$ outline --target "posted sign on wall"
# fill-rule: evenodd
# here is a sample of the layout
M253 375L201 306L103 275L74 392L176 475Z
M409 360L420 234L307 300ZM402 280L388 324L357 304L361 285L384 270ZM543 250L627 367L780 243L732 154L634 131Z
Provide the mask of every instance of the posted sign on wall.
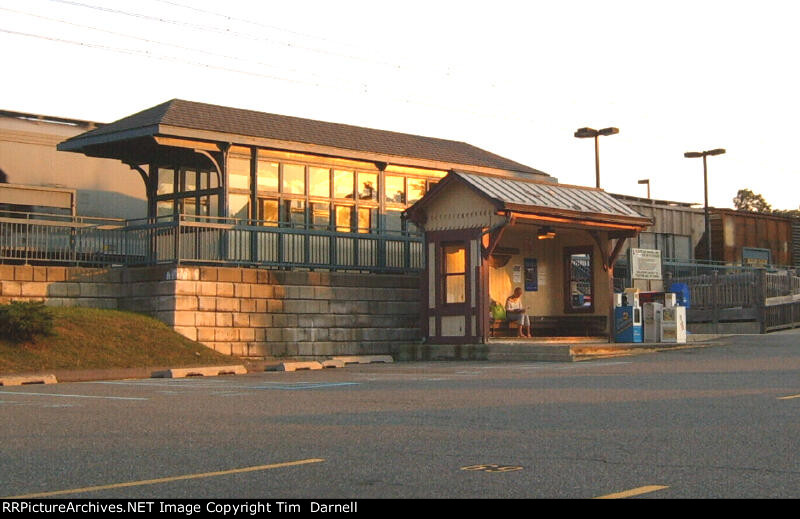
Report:
M658 250L630 248L631 262L631 279L650 280L662 280L662 274L661 251Z

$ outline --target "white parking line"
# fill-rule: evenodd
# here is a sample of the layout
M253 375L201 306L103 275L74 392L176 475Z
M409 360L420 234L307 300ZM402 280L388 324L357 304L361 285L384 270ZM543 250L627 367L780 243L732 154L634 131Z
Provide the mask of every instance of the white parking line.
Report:
M131 401L144 401L149 400L148 398L134 397L122 397L106 396L84 395L69 394L49 393L41 393L9 391L4 391L0 394L7 395L40 396L53 397L75 398L96 399L124 400Z
M234 385L215 383L208 383L208 381L194 381L188 382L182 380L173 382L109 382L105 381L101 382L92 382L96 384L136 386L141 387L169 387L175 389L210 389L217 390L221 392L232 390L300 390L359 385L361 383L355 382L295 382L291 383L279 382L261 382L251 385ZM171 391L167 392L162 390L158 393L179 394L179 391Z

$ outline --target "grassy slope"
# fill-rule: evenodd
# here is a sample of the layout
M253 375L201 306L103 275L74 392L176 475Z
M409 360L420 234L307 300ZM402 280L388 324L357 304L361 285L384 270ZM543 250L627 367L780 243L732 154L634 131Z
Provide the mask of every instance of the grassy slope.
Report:
M54 333L50 336L37 338L33 343L15 343L0 337L0 373L5 374L41 371L47 369L90 369L164 366L175 367L208 364L230 364L232 359L178 334L159 321L143 315L127 312L74 307L70 308L51 308L54 316Z

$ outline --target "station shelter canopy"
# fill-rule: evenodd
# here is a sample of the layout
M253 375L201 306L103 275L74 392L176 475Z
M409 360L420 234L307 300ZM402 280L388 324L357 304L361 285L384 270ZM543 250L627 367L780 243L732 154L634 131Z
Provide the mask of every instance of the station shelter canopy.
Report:
M434 343L481 342L487 338L490 266L497 267L497 257L500 252L521 268L527 257L535 258L541 271L547 273L547 295L542 290L530 296L531 312L565 320L578 318L603 324L603 332L610 335L613 294L613 265L626 240L652 225L652 221L600 189L452 170L424 197L406 211L407 217L425 230L427 259L423 306L427 308L427 323L428 340ZM591 304L577 308L570 305L578 281L585 284ZM608 277L607 291L598 281L604 272ZM582 280L570 276L570 270L585 274ZM551 240L535 239L558 236Z

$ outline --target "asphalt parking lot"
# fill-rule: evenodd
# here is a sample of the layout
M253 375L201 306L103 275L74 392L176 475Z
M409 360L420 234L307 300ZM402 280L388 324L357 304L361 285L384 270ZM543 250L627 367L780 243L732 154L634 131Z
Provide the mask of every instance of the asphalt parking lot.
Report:
M320 371L272 372L209 378L125 380L11 387L0 390L1 497L115 498L557 498L632 497L652 498L771 497L800 497L800 349L794 336L732 339L728 345L575 363L432 362L358 366Z

